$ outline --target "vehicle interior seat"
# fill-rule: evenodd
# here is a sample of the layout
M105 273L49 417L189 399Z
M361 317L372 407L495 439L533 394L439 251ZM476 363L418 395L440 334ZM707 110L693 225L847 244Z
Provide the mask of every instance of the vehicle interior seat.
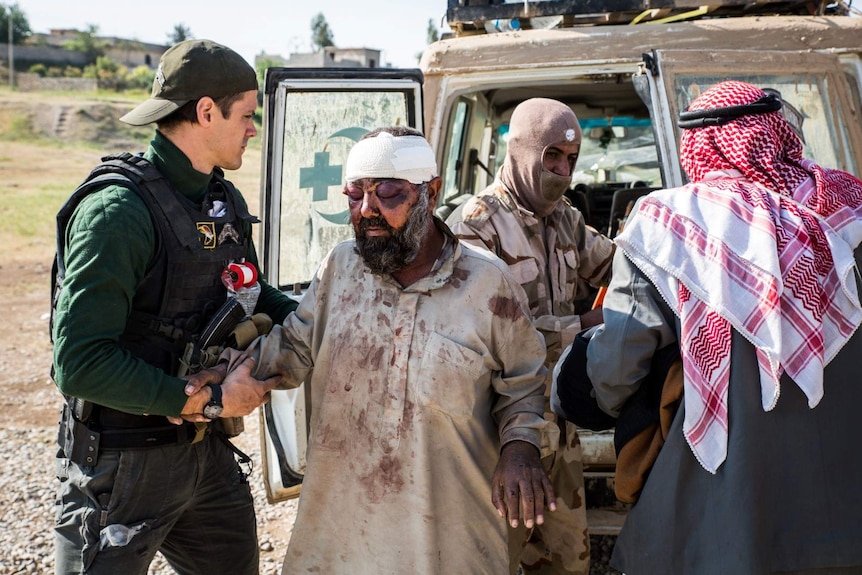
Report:
M613 194L609 216L607 233L608 237L613 238L621 229L621 224L628 216L636 200L645 195L658 188L654 188L646 186L636 186L636 187L617 189ZM642 182L636 182L637 185Z
M579 184L574 187L566 191L565 195L574 207L580 211L584 218L586 223L590 225L591 219L589 205L585 189L587 187L583 184Z

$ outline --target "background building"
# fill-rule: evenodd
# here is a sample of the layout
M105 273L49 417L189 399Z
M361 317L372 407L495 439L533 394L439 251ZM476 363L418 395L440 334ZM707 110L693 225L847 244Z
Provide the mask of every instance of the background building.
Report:
M333 46L328 46L317 52L301 53L293 53L286 59L282 56L262 53L256 57L256 63L263 61L281 66L301 68L316 67L324 68L331 67L341 67L374 68L381 66L380 57L381 51L367 48L337 48Z

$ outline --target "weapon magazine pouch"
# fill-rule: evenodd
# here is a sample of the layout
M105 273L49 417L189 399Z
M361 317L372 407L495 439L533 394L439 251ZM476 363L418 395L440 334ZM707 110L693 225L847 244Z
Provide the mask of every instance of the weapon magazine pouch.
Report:
M262 313L258 313L238 324L228 338L228 347L234 347L235 349L244 350L259 336L269 333L273 326L273 320L266 314Z
M220 418L226 435L229 438L235 437L244 432L244 421L243 417L238 416L232 417Z

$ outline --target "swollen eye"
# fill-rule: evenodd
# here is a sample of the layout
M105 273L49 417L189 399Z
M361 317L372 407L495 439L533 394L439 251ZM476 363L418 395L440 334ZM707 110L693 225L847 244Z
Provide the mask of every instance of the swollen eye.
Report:
M389 199L393 198L397 196L403 192L401 185L396 183L384 182L377 186L376 191L378 198L385 199Z
M359 201L363 199L364 193L362 189L357 187L352 186L348 186L344 188L343 193L352 201Z

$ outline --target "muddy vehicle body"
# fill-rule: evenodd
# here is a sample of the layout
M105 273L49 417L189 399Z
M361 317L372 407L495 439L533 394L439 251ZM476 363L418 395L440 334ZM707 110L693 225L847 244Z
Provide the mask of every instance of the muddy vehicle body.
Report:
M708 86L725 79L737 79L775 90L802 115L806 158L859 175L862 169L862 22L841 5L822 5L811 15L807 5L782 2L748 5L732 2L706 10L678 2L664 6L631 1L605 2L556 1L471 5L463 0L450 0L447 15L454 35L433 44L424 52L418 69L268 69L265 80L261 260L269 281L299 298L323 255L337 242L352 237L343 196L343 165L351 145L367 130L384 125L406 124L423 130L436 152L444 187L437 213L444 218L472 195L487 187L504 158L509 115L517 104L530 97L553 97L571 106L583 126L583 141L568 197L594 227L613 237L632 199L656 189L681 185L686 181L678 160L678 113ZM265 475L270 501L297 496L302 478L310 407L303 389L273 392L273 401L262 410ZM626 510L614 501L610 485L615 459L611 432L582 432L591 534L617 534Z

